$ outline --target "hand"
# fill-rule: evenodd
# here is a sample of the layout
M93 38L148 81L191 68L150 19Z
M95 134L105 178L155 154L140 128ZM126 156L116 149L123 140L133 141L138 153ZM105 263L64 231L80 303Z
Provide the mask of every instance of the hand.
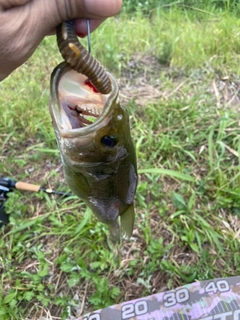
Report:
M91 31L95 30L106 18L117 14L121 7L121 0L0 0L0 19L1 23L0 30L0 81L6 77L15 69L25 62L33 53L39 44L46 35L52 34L55 30L56 26L66 20L75 19L75 26L77 34L83 36L87 35L86 22L86 18L91 19Z

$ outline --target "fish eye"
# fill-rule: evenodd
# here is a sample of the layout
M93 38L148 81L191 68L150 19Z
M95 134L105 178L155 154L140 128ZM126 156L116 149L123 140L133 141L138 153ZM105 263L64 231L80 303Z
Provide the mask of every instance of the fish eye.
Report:
M114 147L117 143L117 141L115 137L113 136L103 136L101 139L101 144L106 147Z

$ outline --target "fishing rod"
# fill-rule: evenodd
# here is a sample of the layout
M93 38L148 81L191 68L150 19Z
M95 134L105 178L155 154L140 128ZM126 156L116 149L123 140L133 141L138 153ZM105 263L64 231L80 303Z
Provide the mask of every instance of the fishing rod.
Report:
M58 191L48 188L44 188L39 185L32 184L20 181L16 181L12 179L8 178L0 178L0 186L2 186L9 189L10 190L15 189L23 191L39 192L42 191L49 194L53 194L60 195L66 197L68 197L72 195L72 193L68 193L60 191Z
M58 191L48 188L44 188L39 185L32 184L20 181L16 181L12 179L5 177L0 178L0 227L9 222L9 218L5 211L5 207L4 206L6 201L8 197L8 193L13 191L14 189L22 191L39 192L45 192L43 193L58 195L64 197L69 197L73 195L73 194L68 192Z

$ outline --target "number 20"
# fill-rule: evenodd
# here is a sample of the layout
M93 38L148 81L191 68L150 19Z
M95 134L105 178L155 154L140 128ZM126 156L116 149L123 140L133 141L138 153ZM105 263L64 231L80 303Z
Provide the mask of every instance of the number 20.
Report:
M148 312L148 306L146 301L144 300L140 301L138 301L134 304L127 304L122 306L122 320L145 314Z

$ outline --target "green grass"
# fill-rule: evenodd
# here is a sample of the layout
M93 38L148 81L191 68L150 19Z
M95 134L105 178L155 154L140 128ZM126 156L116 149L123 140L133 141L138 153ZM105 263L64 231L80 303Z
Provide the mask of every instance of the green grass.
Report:
M133 13L137 11L141 11L150 16L154 10L161 8L176 7L181 9L182 8L195 9L201 11L201 10L208 11L216 11L214 10L224 11L226 10L232 12L239 13L240 5L238 0L204 0L200 1L196 0L179 0L175 1L169 0L125 0L123 4L123 11L127 13Z
M131 130L138 156L139 182L136 197L136 221L132 240L123 244L121 263L116 259L114 250L109 250L107 243L108 230L106 226L96 221L84 204L75 197L63 199L41 193L35 194L14 191L10 195L5 207L10 216L10 224L0 230L1 234L0 244L1 252L0 262L1 278L0 319L35 319L50 316L63 319L123 301L136 298L198 280L237 275L239 271L240 156L239 101L239 23L236 13L212 8L205 12L173 7L152 11L150 18L138 13L130 17L123 14L115 19L109 19L92 36L93 53L119 80L122 103L128 107L131 123ZM50 73L61 60L53 36L45 39L33 57L0 85L1 122L0 127L0 175L66 191L61 165L48 109Z
M153 12L151 19L147 18L140 11L129 20L129 16L122 16L114 26L114 33L112 25L113 21L109 20L105 23L100 30L93 35L93 50L102 62L109 68L120 72L123 67L126 67L127 63L134 52L149 53L153 54L159 59L161 63L174 67L194 68L211 67L224 71L227 68L239 73L239 28L240 24L238 16L231 14L227 11L206 11L200 12L196 10L188 11L171 8L167 10L160 9ZM99 47L98 43L104 44Z

